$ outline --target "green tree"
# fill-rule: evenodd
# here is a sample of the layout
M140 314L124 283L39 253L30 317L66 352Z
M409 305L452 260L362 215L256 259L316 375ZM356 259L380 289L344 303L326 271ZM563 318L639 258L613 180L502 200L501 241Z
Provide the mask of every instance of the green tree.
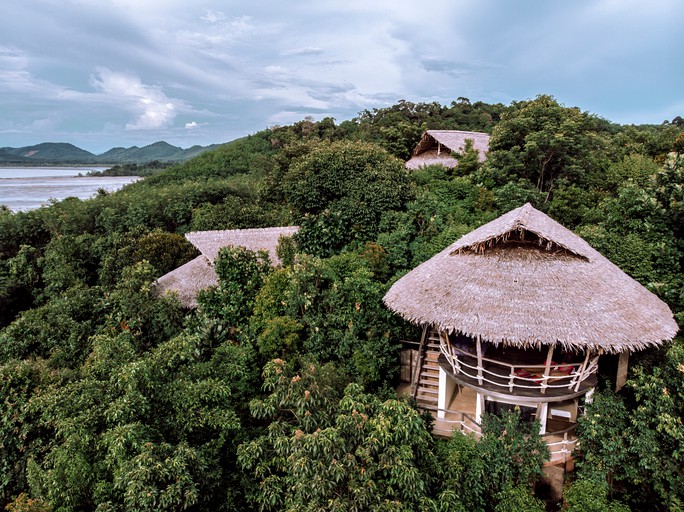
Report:
M459 164L454 168L452 172L460 176L467 176L478 170L480 166L478 150L474 149L473 143L473 139L466 139L464 145L463 150L459 153L454 154Z
M240 475L234 473L235 453L241 433L240 404L248 402L255 390L249 350L225 343L206 352L199 336L181 334L142 354L137 351L132 334L125 332L115 336L98 336L93 341L93 349L77 378L70 382L52 385L32 398L30 406L36 420L35 428L44 429L46 433L42 450L35 452L27 466L30 493L64 510L184 510L239 510L242 492L238 486Z
M610 500L608 496L608 486L605 480L601 481L594 481L588 478L580 478L572 481L563 491L564 510L571 512L630 512L629 507L617 501Z
M265 388L272 392L266 399L252 402L251 406L254 416L271 420L267 434L239 447L239 461L244 468L253 473L258 483L250 497L261 510L415 510L428 500L435 460L431 450L433 440L421 415L405 403L395 400L381 401L373 395L364 394L358 385L349 385L339 400L339 390L330 384L330 367L319 367L313 362L304 363L299 373L294 373L283 360L276 360L266 366L264 372Z
M552 96L541 95L533 100L514 102L492 132L488 162L488 173L499 186L512 179L525 178L543 193L553 190L555 180L562 178L571 183L591 183L601 179L606 165L604 154L608 133L608 123L577 108L562 107Z
M383 213L389 210L400 210L411 195L408 175L400 160L390 157L388 153L374 145L357 143L341 142L314 146L308 153L293 162L283 179L286 200L302 215L309 215L302 224L301 230L295 237L306 252L318 255L327 256L355 240L363 242L372 240L377 233L378 224Z
M398 369L397 346L390 341L396 320L381 303L386 287L374 280L373 273L365 259L352 252L321 260L316 258L301 256L299 263L291 268L281 270L270 276L255 299L255 316L249 323L257 330L259 347L265 355L280 351L289 355L295 345L301 347L302 352L313 356L323 363L334 361L342 370L353 376L360 383L371 388L381 387L391 382ZM280 340L273 338L271 330L277 326L285 336Z
M218 286L201 292L198 296L198 301L201 316L219 321L227 329L237 330L245 326L252 314L255 298L263 284L265 278L272 270L267 252L263 251L257 253L243 247L233 246L221 249L218 257L213 264L219 281Z
M493 497L496 501L501 501L513 490L521 486L528 490L531 496L534 481L541 476L544 462L549 461L549 451L546 444L539 434L539 427L538 422L529 423L521 421L519 411L515 410L505 413L501 416L491 415L484 415L482 429L482 436L478 446L478 450L483 460L485 469L484 480L485 496Z
M683 342L678 339L666 352L662 361L649 367L638 365L634 367L634 377L628 381L628 393L627 400L607 392L597 393L593 402L587 409L587 415L580 419L580 434L582 459L580 475L599 483L601 472L607 480L609 497L616 495L625 499L634 509L679 510L684 502L684 473L682 461L684 454L684 350ZM599 478L593 475L599 471Z

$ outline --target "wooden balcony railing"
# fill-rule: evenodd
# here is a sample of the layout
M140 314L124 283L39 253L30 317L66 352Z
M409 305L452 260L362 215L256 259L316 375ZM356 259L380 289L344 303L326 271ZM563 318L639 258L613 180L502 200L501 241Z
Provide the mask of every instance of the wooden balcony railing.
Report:
M598 355L591 356L589 351L582 362L556 363L551 360L553 348L549 348L549 355L545 364L511 363L499 359L489 358L482 355L481 351L475 354L452 345L445 337L440 336L440 351L450 366L454 376L465 376L475 381L481 386L486 384L515 395L516 390L523 390L527 393L538 391L540 395L546 394L547 390L562 392L577 392L587 379L596 374L598 367Z

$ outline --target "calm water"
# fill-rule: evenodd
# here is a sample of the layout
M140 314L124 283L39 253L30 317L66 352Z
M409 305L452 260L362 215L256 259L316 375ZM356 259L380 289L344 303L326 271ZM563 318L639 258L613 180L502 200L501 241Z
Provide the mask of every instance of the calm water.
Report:
M108 167L80 167L76 168L58 167L52 168L43 167L39 168L0 168L0 205L5 205L14 211L23 211L38 208L49 203L51 199L59 200L69 197L76 197L82 199L92 198L100 188L110 192L120 189L125 185L138 180L138 177L79 177L78 173L85 174L90 171L103 170Z

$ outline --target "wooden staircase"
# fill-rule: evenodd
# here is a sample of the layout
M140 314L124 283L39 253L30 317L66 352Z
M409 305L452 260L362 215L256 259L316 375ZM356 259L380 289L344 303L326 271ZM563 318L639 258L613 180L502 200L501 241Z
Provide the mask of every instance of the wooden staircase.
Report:
M420 408L432 411L436 411L438 406L439 370L438 360L439 356L439 338L435 331L430 329L425 331L423 334L418 352L418 359L416 364L412 386L412 395L417 404Z

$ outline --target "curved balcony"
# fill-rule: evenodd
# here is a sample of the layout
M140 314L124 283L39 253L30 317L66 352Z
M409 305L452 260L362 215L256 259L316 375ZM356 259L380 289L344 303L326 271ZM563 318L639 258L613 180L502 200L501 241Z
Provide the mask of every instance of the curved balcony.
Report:
M554 362L554 347L549 347L547 355L540 351L490 347L485 353L480 345L460 347L450 342L447 336L440 334L440 366L460 384L492 397L507 398L514 398L519 402L551 402L569 399L585 394L597 384L598 355L587 352L581 360L568 360L564 357L562 362Z

